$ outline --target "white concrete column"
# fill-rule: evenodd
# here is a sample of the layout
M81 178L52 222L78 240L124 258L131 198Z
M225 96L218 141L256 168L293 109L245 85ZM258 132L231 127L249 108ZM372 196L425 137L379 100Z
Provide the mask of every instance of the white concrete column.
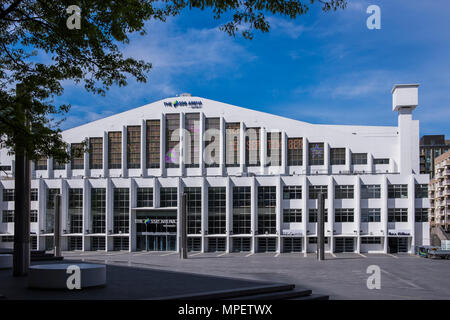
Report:
M85 177L83 180L83 197L82 220L82 231L83 235L82 248L83 251L87 251L90 250L90 237L86 237L92 231L91 226L91 221L90 214L91 210L90 205L90 186L89 179Z
M411 242L410 253L414 254L415 250L415 182L414 175L410 173L409 177L408 186L408 224L410 225L411 235Z
M209 234L208 225L208 191L209 185L205 177L202 178L201 195L201 204L202 202L201 211L201 227L202 241L201 252L205 252L207 250L206 243L206 239L205 234Z
M367 172L371 174L375 172L374 168L374 164L373 155L371 153L367 153Z
M110 236L113 232L113 218L114 220L113 209L114 211L113 205L114 189L113 184L111 178L108 177L106 180L106 214L105 218L106 228L106 251L110 251L113 250L113 240L111 236Z
M282 222L282 218L283 212L281 203L282 195L282 184L281 177L279 176L277 177L276 192L276 216L277 248L277 252L280 253L281 251L281 246Z
M176 248L177 252L180 252L180 236L179 236L181 228L181 224L182 204L182 196L184 192L184 186L180 177L178 177L177 188L178 199L177 200L177 229ZM161 185L158 181L159 186L158 187L158 194L160 191ZM186 219L187 221L187 217L186 215Z
M307 175L301 175L300 178L302 189L302 215L303 237L303 253L307 253L307 248L308 240L307 235L309 215L308 199L309 197L308 188L309 190L308 180L306 176Z
M226 161L225 163L226 141L226 124L224 119L222 115L220 118L220 137L219 146L220 150L219 155L219 166L220 172L222 176L225 174L225 167Z
M124 178L128 176L127 157L127 128L126 126L122 126L122 149L121 165L122 177L124 177Z
M226 244L227 242L226 253L230 253L232 249L231 246L232 246L230 234L231 235L233 234L232 229L233 225L232 218L232 205L233 201L232 196L233 198L232 187L232 182L230 177L227 177L226 186L226 231L227 237Z
M66 171L66 178L68 179L72 177L72 175L71 162L69 161L66 165L65 167ZM71 144L69 143L67 147L67 151L70 156L71 153Z
M53 158L49 157L47 160L47 177L49 177L49 179L55 178L54 177L53 162Z
M251 252L254 253L256 252L256 245L257 225L257 211L258 213L257 206L257 187L256 178L253 176L251 179L251 229L252 235Z
M179 174L182 178L185 174L185 158L186 154L185 145L186 141L185 128L185 114L184 112L180 112L180 128L179 149L179 168L180 172Z
M90 142L88 137L85 138L87 148L84 154L84 177L89 177L90 175L90 168L89 164L90 160L90 152L89 154L90 146Z
M199 164L200 176L203 176L205 172L204 152L205 148L205 143L204 139L205 133L205 117L203 112L200 112L199 119L199 141L196 143L199 143Z
M361 205L360 201L361 195L360 188L361 190L361 181L359 175L355 175L354 178L354 218L355 230L357 230L356 245L356 252L359 253L361 252L360 246L361 242L360 240L361 222Z
M350 172L351 170L351 151L349 147L346 147L345 150L345 171Z
M159 181L157 177L156 177L152 179L153 185L153 207L155 208L159 208L160 206L160 185Z
M304 174L308 174L310 173L309 166L309 157L308 159L309 143L308 138L304 137L303 138L303 153L302 157L303 167L304 168L303 171Z
M108 132L106 131L104 131L103 136L103 141L102 151L103 155L102 161L103 173L103 177L107 177L109 176L108 159L108 148Z
M129 196L130 194L129 210L129 252L136 251L136 225L135 221L136 217L135 210L132 210L132 208L136 207L137 193L137 186L136 182L134 178L130 178L129 181Z
M267 150L266 152L267 146L267 140L266 131L264 127L260 127L260 174L264 175L265 171L266 160Z
M330 172L330 146L328 142L326 141L324 141L324 168L326 173L329 174Z
M281 174L284 175L287 173L287 136L285 130L281 131L281 144L280 149L281 147L280 153L281 151Z
M240 152L239 157L240 155L240 172L242 173L246 171L245 160L245 154L246 150L245 145L245 130L246 130L244 122L240 122L240 147L239 145Z
M142 178L147 176L147 162L146 151L147 153L146 147L147 149L146 140L146 120L142 119L141 124L141 141L140 150L141 174Z
M70 223L68 214L69 198L69 187L66 179L60 179L61 202L61 224L62 230L67 230L68 233L69 231L69 223Z
M166 152L166 119L165 114L161 114L160 121L160 176L166 176L165 158Z
M384 174L381 179L380 193L381 203L381 222L383 226L384 240L384 249L383 247L384 253L388 253L388 182L387 178Z
M335 214L334 210L335 186L335 182L333 176L329 176L328 183L327 192L328 212L328 222L330 227L329 228L330 232L327 232L328 228L326 228L325 233L326 236L330 235L329 242L330 252L334 253L334 228Z

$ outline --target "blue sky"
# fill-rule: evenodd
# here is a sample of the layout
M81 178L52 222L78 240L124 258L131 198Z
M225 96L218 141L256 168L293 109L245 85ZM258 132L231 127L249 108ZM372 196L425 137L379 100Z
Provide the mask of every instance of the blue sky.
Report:
M419 106L412 117L420 120L421 134L446 134L450 140L450 0L421 1L417 0L348 0L350 6L344 11L323 13L317 6L306 15L293 20L278 16L268 17L272 27L269 33L256 33L253 40L230 37L217 28L227 20L215 21L209 12L185 10L180 16L168 19L167 23L149 22L146 27L148 34L144 36L132 35L130 44L124 47L125 55L146 60L153 64L146 84L137 84L132 79L126 88L112 87L105 97L85 92L83 87L67 82L64 94L55 102L70 103L72 107L62 128L66 129L184 92L203 97L313 123L368 125L397 125L397 115L391 111L391 88L396 83L419 83ZM370 30L366 28L367 8L371 3L381 7L381 30Z

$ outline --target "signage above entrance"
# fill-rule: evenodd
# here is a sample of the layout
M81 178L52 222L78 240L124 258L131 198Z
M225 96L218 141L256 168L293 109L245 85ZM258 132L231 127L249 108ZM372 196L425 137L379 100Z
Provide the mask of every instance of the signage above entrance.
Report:
M195 109L202 108L203 103L201 102L203 101L182 101L176 100L172 102L164 102L164 106L167 107L175 107L173 108L182 107L187 107Z

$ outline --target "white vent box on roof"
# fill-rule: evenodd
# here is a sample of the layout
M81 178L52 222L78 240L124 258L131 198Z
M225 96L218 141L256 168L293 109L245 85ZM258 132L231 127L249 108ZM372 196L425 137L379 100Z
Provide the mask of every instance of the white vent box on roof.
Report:
M418 90L419 84L401 84L395 85L392 90L393 104L393 111L397 111L401 108L411 108L413 111L417 107L418 103Z

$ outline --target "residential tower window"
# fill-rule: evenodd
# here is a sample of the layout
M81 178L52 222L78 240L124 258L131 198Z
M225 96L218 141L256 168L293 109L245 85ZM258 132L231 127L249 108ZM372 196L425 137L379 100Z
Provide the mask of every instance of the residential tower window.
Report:
M270 166L281 166L282 156L282 137L281 132L267 132L267 148L266 146L267 152L267 165Z
M406 208L389 208L388 211L388 222L408 222L408 209Z
M89 160L91 169L102 169L103 167L103 138L99 137L95 137L97 138L91 138L89 139L90 153Z
M47 158L42 158L38 159L35 163L35 170L47 170Z
M233 234L251 234L251 187L243 186L245 187L233 187Z
M287 158L288 166L302 166L303 164L303 147L302 138L288 138L287 141L288 149L288 153Z
M208 234L226 234L226 187L209 187L208 190Z
M2 223L14 223L14 210L3 210L2 213Z
M178 192L176 187L162 187L164 188L160 188L160 207L177 207Z
M374 164L378 165L383 164L389 164L389 158L374 158Z
M140 168L141 141L141 126L128 126L127 129L127 168Z
M38 189L36 188L32 188L31 191L30 195L31 201L38 201Z
M34 223L38 222L38 211L36 210L30 210L30 223Z
M13 201L15 200L15 189L3 189L3 197L2 197L4 202Z
M330 148L330 164L333 165L345 165L346 161L346 157L345 153L346 149L344 148Z
M354 222L354 209L352 208L336 208L335 211L335 222Z
M119 169L121 168L122 146L122 132L118 131L116 132L108 132L108 168L111 169Z
M185 167L190 168L198 168L199 166L200 139L200 113L189 113L185 115L185 128L188 134L185 139L185 152L184 150L185 158Z
M113 212L114 220L114 234L125 233L129 233L129 205L130 201L129 194L129 188L114 188L114 208Z
M83 144L81 143L72 143L71 146L71 169L84 169L84 151Z
M188 187L183 189L186 194L187 192L187 234L201 234L201 205L202 207L201 201L202 197L201 196L201 187Z
M79 188L70 188L69 191L69 206L68 210L70 225L70 233L83 233L82 227L82 223L83 219L82 220L83 206L83 189Z
M352 165L363 165L367 164L367 153L352 153Z
M153 188L137 188L137 207L153 207Z
M381 222L381 212L380 208L362 208L361 211L361 222L367 223L370 222Z
M219 167L220 157L220 118L206 118L205 121L205 167Z
M53 166L53 170L65 170L65 164L63 163L58 162L57 160L53 158L52 160Z
M258 186L258 234L276 234L276 186Z
M426 208L416 208L415 211L415 222L428 222L428 209Z
M324 192L324 198L327 199L327 185L310 185L309 188L309 199L318 199L318 194L322 192L323 194Z
M302 222L302 210L300 209L284 209L283 212L283 222L286 223L295 223Z
M388 198L408 198L408 188L407 184L390 184L388 187Z
M415 198L428 198L428 184L416 184L415 187Z
M180 148L179 144L180 140L180 114L166 114L166 144L165 164L167 168L178 168L180 161Z
M247 167L256 166L260 166L260 128L246 128L245 142L246 148L245 159L245 163Z
M311 223L316 223L318 220L318 209L309 209L309 216L308 221ZM324 222L328 222L328 209L324 209Z
M160 120L147 120L146 123L146 164L147 168L159 168L160 166Z
M315 143L315 142L309 144L309 165L324 165L324 143Z
M47 233L53 233L54 229L55 204L55 196L60 193L60 189L58 188L50 188L52 189L48 189L47 195L46 212L46 217L45 222L46 220L45 231Z
M361 187L361 199L380 198L381 196L381 186L379 185L366 185L362 184Z
M240 164L240 123L226 123L226 167L238 167Z
M335 199L353 199L354 197L354 186L352 185L335 185Z
M302 199L302 186L300 185L293 185L291 186L284 186L283 189L283 199Z
M92 233L106 233L106 188L91 188L91 204L92 226Z

